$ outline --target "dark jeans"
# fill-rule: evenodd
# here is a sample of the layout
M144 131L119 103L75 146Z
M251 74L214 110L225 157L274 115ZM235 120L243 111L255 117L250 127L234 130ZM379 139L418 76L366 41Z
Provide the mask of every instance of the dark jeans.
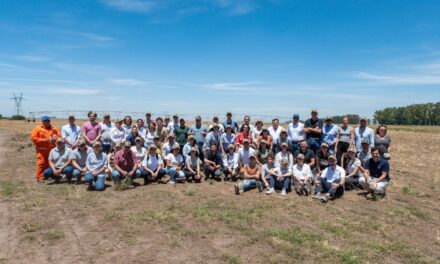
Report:
M357 189L359 185L359 176L354 176L350 177L346 177L345 180L345 188L348 189Z
M321 141L320 139L315 139L311 138L307 140L308 145L309 149L310 149L314 152L315 156L315 158L317 154L319 149L320 149Z
M152 175L149 171L145 170L142 170L142 172L141 177L144 178L144 183L148 183L149 180L157 180L161 179L166 173L166 170L162 168L163 169L160 169L156 177L157 178L152 179L151 177Z
M197 142L197 146L199 151L199 157L201 161L204 161L204 155L205 157L203 149L204 142L203 141L201 142Z
M294 154L298 149L299 151L299 142L293 142L292 140L291 145L292 145L291 150L292 154Z
M66 168L65 166L61 172L63 175L64 173L67 179L71 179L72 178L73 168L71 165L67 165ZM60 179L60 176L57 177L55 176L54 175L52 168L48 168L44 170L43 174L45 179L50 178Z
M216 169L211 169L207 166L206 165L204 169L205 175L205 177L208 178L219 178L222 174L222 168Z
M332 197L342 196L344 192L344 187L345 186L341 185L337 188L332 188L332 183L331 183L326 180L326 178L318 177L316 181L319 181L320 183L319 185L315 186L315 193L329 193L331 196ZM338 183L341 181L339 180L335 180L333 183Z
M110 142L106 143L108 142L101 142L102 146L102 152L103 152L107 154L109 153L112 147L111 143Z
M285 177L281 180L278 180L277 177L272 176L269 178L269 182L270 188L279 189L281 189L290 190L291 182L291 178L289 177Z
M342 159L342 155L346 153L347 153L348 149L350 145L350 143L344 142L340 142L338 143L337 154L337 161L339 166L341 166ZM346 166L342 167L345 168L345 167ZM344 163L343 165L345 165Z
M277 144L273 144L272 147L272 151L275 156L280 150L280 146Z
M224 168L223 172L225 176L225 178L227 178L236 179L238 176L238 168L234 170L233 171L231 174L227 168Z

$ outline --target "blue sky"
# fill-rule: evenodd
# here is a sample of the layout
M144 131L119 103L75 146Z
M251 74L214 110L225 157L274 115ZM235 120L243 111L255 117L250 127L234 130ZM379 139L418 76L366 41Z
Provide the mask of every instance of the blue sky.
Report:
M30 111L84 109L146 112L150 111L158 115L164 112L219 114L229 111L259 115L289 117L295 112L307 118L311 108L319 108L321 116L355 113L371 117L375 110L388 106L440 101L440 1L390 1L352 0L341 1L247 0L160 0L75 0L67 1L31 0L0 1L0 114L12 115L13 103L10 99L13 92L23 92L26 99L23 106L26 115Z

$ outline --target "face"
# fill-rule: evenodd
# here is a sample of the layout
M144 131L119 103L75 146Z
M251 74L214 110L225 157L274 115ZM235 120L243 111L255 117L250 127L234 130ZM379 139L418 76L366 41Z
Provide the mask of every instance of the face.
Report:
M163 121L161 119L157 119L156 122L157 126L162 127L163 125Z
M229 127L227 128L226 129L226 133L230 134L232 131L233 130Z
M234 152L234 148L230 148L228 149L230 153L233 153Z
M218 123L219 120L216 116L214 119L213 117L213 122L216 123Z
M287 146L285 145L284 144L281 148L283 152L286 152L287 150Z
M75 118L69 118L69 120L68 120L70 125L74 125L75 122Z
M344 125L348 125L349 123L349 119L348 118L344 118L343 121L342 121Z
M142 143L142 141L138 140L134 142L136 143L135 144L138 146L140 146Z
M272 123L274 127L277 127L279 125L279 121L277 120L273 120Z
M257 122L256 125L256 126L259 130L260 128L261 130L262 124L261 122Z
M312 112L311 115L312 118L316 119L318 117L318 113L316 112Z
M302 159L297 158L297 164L302 165L304 164L304 160Z
M201 119L196 119L195 122L196 120L196 124L201 124Z
M132 121L131 118L127 117L124 119L124 123L128 125L131 124Z
M131 150L130 151L130 146L124 146L124 151L125 153L129 153Z
M169 137L169 141L172 142L174 142L174 137Z
M303 141L300 143L300 148L304 150L307 148L307 142Z
M185 121L184 120L180 120L180 126L185 126Z
M50 120L47 120L42 122L45 127L49 127L51 124Z
M178 119L178 117L173 117L173 120L176 124L179 120Z
M211 153L215 153L217 150L216 146L211 146L210 151L211 149Z
M334 159L329 159L328 161L328 165L331 166L337 165L336 164L336 163Z
M349 151L348 153L349 157L353 158L355 155L356 154L352 151Z
M121 127L121 123L120 122L116 122L115 124L117 128L120 128Z
M367 125L367 121L365 120L361 120L360 123L361 126L364 127Z
M131 130L132 133L135 134L136 134L138 130L137 129L136 127L133 127Z
M269 164L273 163L273 159L270 157L268 158L267 159L267 163L271 163Z
M332 124L332 120L326 120L325 122L327 125L331 125Z
M244 141L243 146L245 149L249 149L249 142L245 142Z
M299 122L299 118L295 118L297 117L293 118L293 122L295 123Z
M321 148L324 153L328 152L328 148L325 146L321 147Z
M86 144L82 144L84 145L80 145L79 148L81 151L85 151L87 148Z
M137 124L139 127L143 127L144 125L144 124L143 120L139 120L141 119L137 120Z
M226 116L228 120L231 120L232 119L232 115L229 114Z
M243 132L247 133L248 131L249 133L249 126L243 126Z
M105 116L104 119L105 123L106 122L110 121L110 116Z
M379 150L376 150L371 153L371 154L374 161L378 161L380 158L380 154Z
M147 120L150 120L151 119L151 115L149 114L147 114L146 117Z
M149 149L149 153L152 154L154 154L156 151L156 149L151 147Z
M179 148L174 148L173 151L173 152L176 156L179 152Z
M255 158L250 158L249 161L250 164L253 165L256 163L256 162Z
M369 145L367 144L362 144L362 150L363 148L364 152L368 152L369 149Z
M96 120L96 115L95 114L91 114L88 116L90 121L92 122Z
M250 121L250 117L246 116L245 118L244 116L244 123L249 124Z
M154 131L155 129L155 124L154 123L150 123L149 127L150 131Z
M64 148L64 143L62 142L58 142L57 145L58 148L60 149Z
M384 135L388 132L387 131L386 127L382 126L379 128L379 133L380 135Z
M98 145L94 147L94 151L96 152L100 152L101 150L101 145Z

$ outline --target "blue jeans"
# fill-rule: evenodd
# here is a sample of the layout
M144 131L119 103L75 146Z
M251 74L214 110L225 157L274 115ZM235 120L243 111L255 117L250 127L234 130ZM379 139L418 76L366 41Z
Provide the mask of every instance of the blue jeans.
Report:
M150 178L151 177L151 173L148 171L142 169L142 173L141 175L144 179L144 183L146 184ZM158 172L158 174L156 178L154 179L156 180L160 179L166 174L166 170L164 169L160 169Z
M89 186L93 186L93 183L96 182L95 186L95 190L100 191L104 190L105 188L105 175L102 173L97 176L94 176L91 172L87 171L84 176L85 179L87 183L88 181Z
M72 178L76 178L78 181L81 177L81 171L75 168L74 170L73 168L72 177Z
M269 178L269 182L270 188L278 189L282 189L289 190L291 185L291 179L290 177L286 177L281 180L277 180L276 177L272 176Z
M298 149L299 151L299 142L293 142L292 140L291 145L292 145L291 149L291 153L294 154Z
M111 142L101 142L102 146L102 152L103 152L107 154L109 153L112 147Z
M315 186L315 193L328 193L332 196L330 197L342 196L344 192L344 187L345 186L341 185L337 188L332 188L332 183L329 182L325 179L327 178L318 177L317 179L320 183L319 185ZM338 183L340 182L339 178L338 180L333 181L333 183Z
M320 150L321 140L317 139L313 139L311 138L307 140L308 144L308 147L314 152L315 156L317 155L319 148Z
M172 167L168 167L167 169L167 173L170 177L172 179L170 180L174 182L178 179L185 179L185 175L183 171L181 169L177 174L176 168Z
M72 178L73 168L71 165L66 165L68 166L64 167L62 171L60 172L66 175L67 179L71 179ZM51 178L55 178L60 179L60 177L55 177L53 172L52 168L48 168L44 170L43 174L45 179Z
M113 181L114 182L116 183L121 181L121 177L122 177L121 173L115 169L111 172L111 177Z

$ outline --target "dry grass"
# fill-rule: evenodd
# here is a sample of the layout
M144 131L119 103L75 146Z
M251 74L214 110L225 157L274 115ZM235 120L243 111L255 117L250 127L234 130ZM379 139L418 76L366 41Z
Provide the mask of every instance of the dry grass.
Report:
M310 199L290 194L285 198L275 195L269 197L255 192L250 192L238 197L232 193L232 184L220 182L195 184L161 185L141 186L132 190L117 192L110 188L103 192L86 192L86 185L36 185L34 175L34 149L29 143L29 133L34 124L1 120L0 127L2 168L0 175L0 263L217 263L321 263L325 262L348 263L440 263L440 229L439 225L440 211L438 194L439 174L437 167L440 161L436 150L440 147L440 135L436 129L428 128L393 127L389 129L393 139L392 162L392 183L386 198L377 202L369 201L353 192L348 193L338 201L323 205Z

